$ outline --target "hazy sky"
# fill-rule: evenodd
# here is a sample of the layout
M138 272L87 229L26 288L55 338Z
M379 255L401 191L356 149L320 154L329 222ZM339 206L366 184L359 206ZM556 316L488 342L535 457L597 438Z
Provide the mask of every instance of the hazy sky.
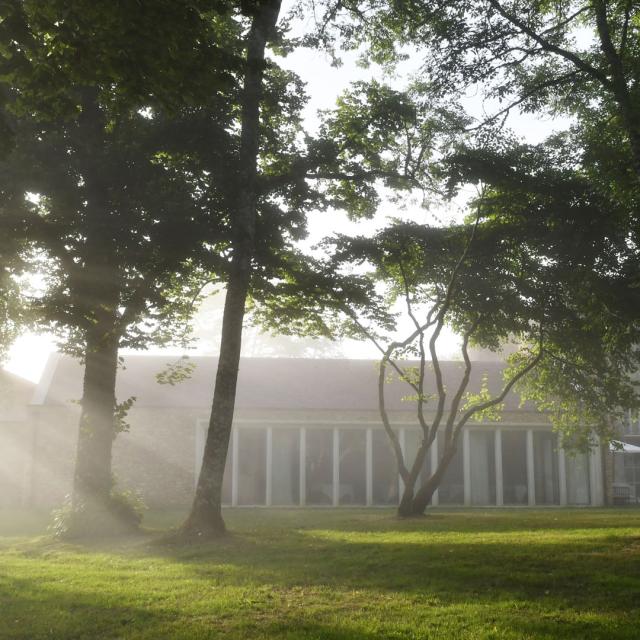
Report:
M330 109L334 104L337 96L348 87L350 82L375 78L381 79L379 70L373 68L365 69L358 66L353 55L344 57L342 66L338 68L332 67L327 56L316 51L298 50L280 62L283 66L296 72L306 83L310 99L305 111L305 126L312 131L317 126L317 109ZM54 340L50 336L29 334L20 338L12 348L6 368L12 372L34 381L38 380L48 356L55 348ZM398 216L398 211L384 206L374 220L357 224L351 222L343 215L334 212L312 213L309 217L309 239L303 244L310 246L326 235L334 233L370 233L383 226L388 215ZM555 129L563 126L567 123L514 113L509 119L507 124L529 142L540 142ZM455 206L443 207L426 211L417 207L401 214L419 222L433 222L434 217L447 220L459 215ZM379 354L370 344L350 341L340 345L340 351L346 358L376 358ZM464 106L471 114L480 117L488 110L477 93L467 96ZM452 333L443 334L439 343L442 355L447 356L456 349L457 339ZM412 57L406 64L405 71L410 74L419 71L420 57ZM406 80L406 76L385 79L400 88ZM286 356L285 352L278 355Z

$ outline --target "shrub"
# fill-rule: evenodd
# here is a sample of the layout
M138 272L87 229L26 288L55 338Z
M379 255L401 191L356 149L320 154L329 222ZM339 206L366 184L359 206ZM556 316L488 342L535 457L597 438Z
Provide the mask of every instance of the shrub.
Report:
M70 495L66 496L63 505L52 512L52 521L48 529L55 537L64 539L98 537L106 537L131 533L138 531L146 507L140 495L131 491L124 491L118 490L114 487L111 492L109 503L105 505L97 505L84 502L74 504Z

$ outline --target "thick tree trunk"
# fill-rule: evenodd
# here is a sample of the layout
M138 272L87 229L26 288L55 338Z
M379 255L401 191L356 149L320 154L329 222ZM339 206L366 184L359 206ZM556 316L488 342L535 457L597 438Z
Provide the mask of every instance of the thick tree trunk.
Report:
M266 45L276 25L280 9L280 0L264 0L250 4L252 23L247 42L247 56L242 103L242 123L238 188L238 207L234 218L235 232L234 250L227 285L219 359L211 414L201 470L191 511L181 530L182 537L197 539L220 536L226 532L221 509L222 483L234 412L245 305L250 283L251 265L254 250L257 200L256 178L259 147L259 121Z
M98 88L86 86L80 93L82 111L79 117L76 143L83 167L87 219L86 240L82 279L74 283L74 293L89 320L85 329L85 364L82 402L72 500L75 511L87 511L87 523L91 522L91 512L109 510L112 485L112 449L115 432L115 414L116 404L115 387L118 365L118 351L120 334L118 312L120 289L113 235L111 227L113 217L109 197L109 170L103 159L105 117L98 101Z
M114 412L116 404L115 387L118 363L118 337L111 331L101 331L97 328L89 332L86 348L83 393L74 480L73 501L75 509L108 509L112 484L112 448L114 436Z

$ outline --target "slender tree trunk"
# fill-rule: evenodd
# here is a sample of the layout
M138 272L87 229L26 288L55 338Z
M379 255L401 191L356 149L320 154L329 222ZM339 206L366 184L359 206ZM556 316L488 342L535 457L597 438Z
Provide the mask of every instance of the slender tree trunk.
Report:
M90 331L87 339L82 403L74 480L73 501L75 507L89 510L108 508L112 484L112 448L114 436L114 412L116 404L115 389L118 361L118 337L111 331L101 331L99 326L94 330Z
M235 228L234 250L227 285L219 359L211 414L200 474L191 511L181 530L182 535L189 538L215 537L225 533L225 524L221 512L223 478L234 412L245 305L250 283L252 258L254 252L257 198L256 180L259 145L259 122L266 46L277 22L280 9L280 0L263 0L251 3L252 24L248 37L246 66L242 104L241 142L239 162L238 205L234 220Z
M438 488L447 469L456 451L455 443L446 448L436 470L414 495L411 506L410 515L414 516L423 514L427 506L431 503L434 493Z
M412 510L415 488L414 484L406 484L405 482L401 498L398 506L397 513L398 517L410 517L414 515Z

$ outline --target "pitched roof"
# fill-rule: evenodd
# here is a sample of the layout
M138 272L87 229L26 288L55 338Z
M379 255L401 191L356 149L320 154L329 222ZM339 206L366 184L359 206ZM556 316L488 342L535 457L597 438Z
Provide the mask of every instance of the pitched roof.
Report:
M378 404L377 390L378 362L370 360L280 358L246 358L241 360L236 405L238 409L263 409L376 411ZM124 368L118 372L117 396L120 401L132 396L136 397L136 407L183 408L205 408L210 406L217 364L216 357L190 357L196 368L189 379L174 386L158 384L155 376L177 359L169 356L128 355L124 357ZM55 354L50 360L31 404L60 405L82 398L82 367L75 359ZM501 390L503 364L496 362L476 362L474 366L468 391L478 393L485 375L490 392L497 393ZM387 387L387 409L394 411L413 411L413 406L402 399L411 393L411 388L395 379ZM441 366L445 383L452 390L461 377L463 368L462 362L442 362ZM519 399L513 392L507 397L505 409L518 410ZM434 375L427 375L426 393L435 393Z

